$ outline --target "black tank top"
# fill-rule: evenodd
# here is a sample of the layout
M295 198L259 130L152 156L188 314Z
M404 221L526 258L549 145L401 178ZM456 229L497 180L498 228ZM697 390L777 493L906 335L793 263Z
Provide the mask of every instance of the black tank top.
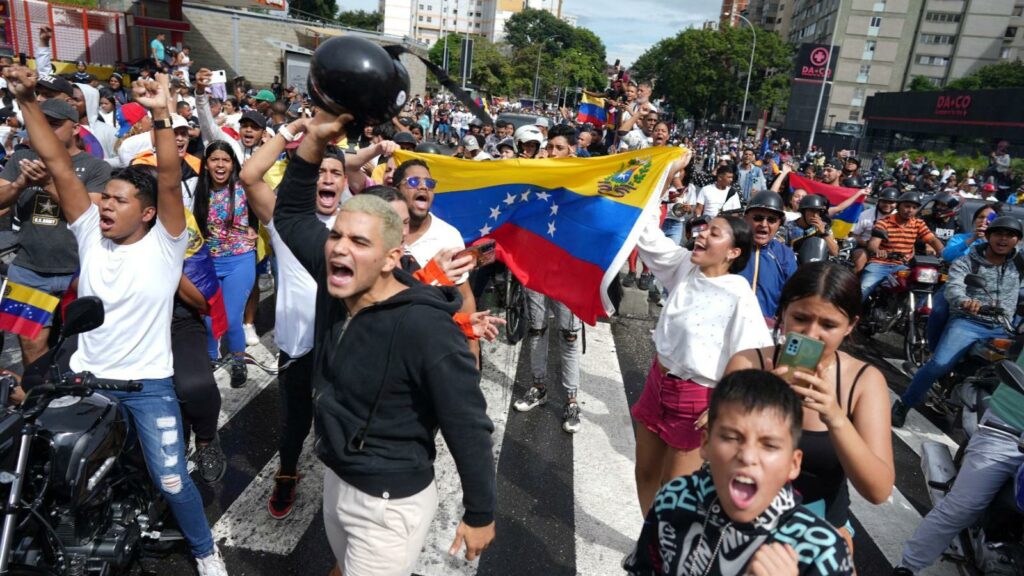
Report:
M845 525L849 519L850 499L847 480L843 468L827 431L813 431L803 430L799 447L803 453L803 457L800 476L793 482L793 488L800 493L805 503L823 500L825 504L826 520L837 528ZM852 400L855 389L868 364L864 364L857 373L848 393L846 405L847 415L852 421ZM836 351L836 396L841 408L842 406L841 363L839 353ZM756 349L763 370L765 365L761 349ZM777 361L779 350L776 345L773 361Z

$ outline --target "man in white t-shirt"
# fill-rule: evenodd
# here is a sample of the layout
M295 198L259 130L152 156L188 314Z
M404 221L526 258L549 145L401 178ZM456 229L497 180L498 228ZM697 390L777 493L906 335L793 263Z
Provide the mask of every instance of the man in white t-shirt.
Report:
M437 182L431 176L426 162L416 159L404 162L396 168L393 179L393 184L405 197L409 207L410 223L410 231L406 241L406 251L413 256L421 267L425 267L441 250L452 248L463 249L465 245L461 233L454 227L430 212ZM456 285L463 299L460 311L470 313L476 312L475 300L466 274ZM478 341L473 340L469 342L471 350L478 359L480 350Z
M716 181L702 188L698 193L697 204L695 211L696 216L708 216L712 218L716 217L720 212L738 210L742 208L739 196L732 188L733 176L733 170L729 165L718 166L716 173Z
M74 171L70 156L51 129L36 100L34 89L37 77L34 71L22 66L11 66L5 74L20 103L34 148L51 173L60 206L77 241L80 266L78 294L98 297L104 304L105 322L100 328L79 335L79 346L69 362L73 372L87 371L102 379L142 382L141 392L104 392L118 399L131 418L150 473L173 514L197 561L200 576L227 575L226 569L214 543L201 498L187 471L180 410L173 384L173 363L170 335L173 299L180 281L188 242L183 201L180 191L181 171L167 106L168 94L157 81L138 82L134 89L135 101L153 112L159 176L155 179L143 168L129 168L113 173L96 206Z

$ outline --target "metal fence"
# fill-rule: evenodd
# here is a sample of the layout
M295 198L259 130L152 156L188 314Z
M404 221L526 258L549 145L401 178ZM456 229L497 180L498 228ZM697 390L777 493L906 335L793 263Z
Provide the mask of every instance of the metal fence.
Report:
M51 48L54 60L71 61L83 60L91 64L112 65L127 58L127 34L125 14L67 5L53 4L39 0L8 0L0 2L6 5L7 20L4 24L5 39L3 47L15 53L23 53L34 58L40 27L49 26L53 29Z

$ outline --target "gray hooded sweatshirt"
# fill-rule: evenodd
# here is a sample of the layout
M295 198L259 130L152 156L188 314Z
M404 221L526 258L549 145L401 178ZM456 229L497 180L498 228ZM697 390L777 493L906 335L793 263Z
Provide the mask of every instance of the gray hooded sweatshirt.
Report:
M88 121L88 128L101 144L106 159L113 164L110 159L116 159L117 155L113 149L117 138L116 129L99 119L99 103L100 95L98 90L87 84L81 83L74 84L82 91L86 105L86 114Z
M945 295L951 307L951 314L955 317L963 317L995 326L999 322L991 318L975 316L963 311L960 304L968 300L976 300L985 305L997 304L1004 314L1012 318L1015 312L1020 291L1024 286L1017 266L1013 261L1017 254L1017 249L1000 265L992 264L984 255L988 243L983 243L969 250L968 254L954 261L950 268L948 281L945 288ZM973 272L984 277L988 293L978 288L968 287L965 283L965 277Z

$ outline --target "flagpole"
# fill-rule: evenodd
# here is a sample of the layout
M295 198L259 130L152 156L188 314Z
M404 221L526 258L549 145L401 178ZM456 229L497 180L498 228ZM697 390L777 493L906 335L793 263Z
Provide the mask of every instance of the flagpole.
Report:
M0 304L2 304L4 297L6 293L6 288L8 284L8 277L5 276L2 285L0 285Z

